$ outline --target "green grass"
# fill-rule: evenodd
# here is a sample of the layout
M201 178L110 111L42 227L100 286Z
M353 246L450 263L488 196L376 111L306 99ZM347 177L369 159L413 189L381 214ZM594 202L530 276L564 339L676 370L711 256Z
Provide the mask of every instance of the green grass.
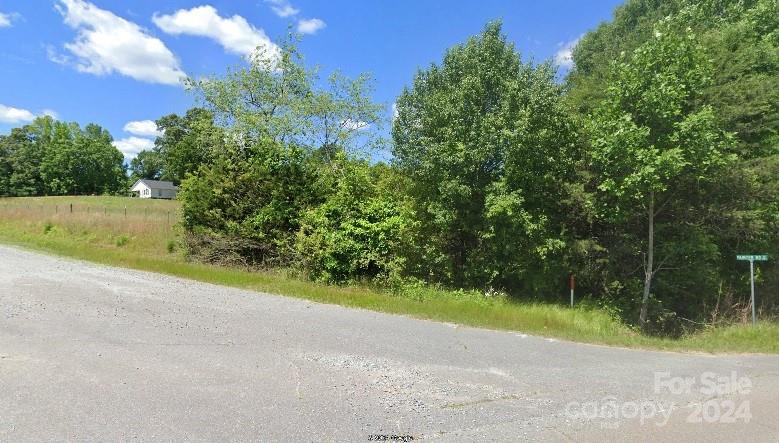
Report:
M291 278L284 272L255 272L186 262L178 247L176 230L172 227L179 206L177 202L116 197L45 197L0 199L0 242L109 265L156 272L211 283L301 298L314 301L478 327L515 331L587 343L674 351L779 353L779 324L765 323L756 328L745 326L714 328L677 340L654 338L641 335L601 310L581 308L571 309L558 305L514 302L498 297L487 297L472 291L447 291L426 287L414 287L397 295L364 286L334 287Z

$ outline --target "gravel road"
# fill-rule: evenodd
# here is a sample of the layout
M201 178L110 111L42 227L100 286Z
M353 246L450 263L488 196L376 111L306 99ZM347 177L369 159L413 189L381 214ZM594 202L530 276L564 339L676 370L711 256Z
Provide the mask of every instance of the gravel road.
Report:
M776 441L779 436L779 357L760 355L719 356L641 351L571 343L516 333L474 329L211 285L149 273L101 266L0 246L0 441L235 441L332 442L381 440L484 441L544 440L549 441Z

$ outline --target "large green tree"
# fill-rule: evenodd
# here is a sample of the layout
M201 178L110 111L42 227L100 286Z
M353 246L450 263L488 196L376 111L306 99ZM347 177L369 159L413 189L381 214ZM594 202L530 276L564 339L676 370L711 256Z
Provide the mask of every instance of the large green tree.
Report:
M569 99L576 109L586 113L605 97L610 62L624 53L629 53L651 38L658 23L667 17L673 18L667 24L679 32L689 28L698 35L707 57L712 60L714 67L710 81L702 92L702 99L712 105L721 124L726 130L736 133L740 155L745 158L776 154L779 147L779 49L779 3L774 0L629 0L615 11L614 19L586 34L576 46L573 53L575 67L567 78L570 89Z
M708 200L720 201L707 212L708 226L716 225L716 229L708 229L705 236L692 233L672 235L687 240L688 247L699 245L700 253L689 253L684 263L677 262L656 281L657 290L664 293L664 309L702 321L709 312L722 311L724 303L710 299L737 297L734 303L748 299L748 282L743 280L743 268L735 259L735 254L747 251L775 252L779 242L776 228L777 212L774 202L779 200L773 177L779 152L779 35L779 2L771 0L629 0L616 9L613 20L586 34L574 49L575 67L567 78L568 100L581 117L585 118L607 98L612 79L610 71L613 60L621 59L652 39L660 22L675 33L694 32L706 59L710 60L709 80L696 91L698 103L710 105L720 127L734 134L733 149L740 159L730 165L728 177L723 178L718 186L711 185L706 191ZM636 266L630 258L641 252L624 245L633 243L645 225L607 223L602 220L589 226L581 223L579 234L590 235L597 252L585 254L587 280L591 293L612 295L632 290L630 274ZM763 288L765 307L776 306L778 265L770 263L763 266L759 283ZM680 223L666 223L664 229L686 226ZM587 213L587 199L583 198L580 213ZM704 261L699 258L715 251L717 256ZM581 170L585 177L592 172Z
M222 142L223 148L211 150L212 159L183 181L181 197L183 205L184 225L194 238L193 248L209 255L207 244L224 245L228 255L253 263L289 263L294 259L296 235L305 212L322 203L333 190L321 186L320 175L334 173L334 168L327 163L340 153L359 151L366 141L374 139L382 106L375 104L369 99L370 84L366 75L352 81L337 74L321 83L316 69L308 69L294 44L287 42L279 53L255 52L245 65L229 71L224 77L215 77L200 81L190 80L189 85L223 131L219 140L211 140L211 145ZM166 137L181 138L176 135L177 126L161 121Z
M156 121L157 126L162 133L155 141L155 146L154 150L162 163L159 173L163 179L179 183L185 179L187 175L195 173L201 165L208 164L223 147L225 135L223 129L215 125L213 114L208 110L201 108L192 108L183 116L172 114L164 116ZM150 154L144 158L150 163L154 161L154 156Z
M543 271L547 265L555 265L558 272L565 237L560 193L571 177L576 140L574 126L563 104L563 90L554 80L555 73L551 65L523 63L512 45L508 43L499 22L488 24L483 33L447 51L442 63L418 72L411 87L405 90L397 100L397 115L393 128L395 163L410 179L416 215L420 222L419 249L413 253L418 275L456 286L494 286L517 292L522 289L533 289L532 283L546 281L556 285L558 278Z
M163 158L157 150L143 150L130 160L131 179L134 180L143 179L160 180L165 169L165 163Z
M591 167L595 174L596 200L600 216L614 222L623 222L638 218L647 231L641 252L644 272L639 321L642 326L646 324L650 297L656 275L666 267L684 260L683 239L656 237L659 225L664 228L676 225L704 226L705 220L697 210L706 205L712 197L706 193L725 176L726 169L736 158L727 152L730 142L729 136L719 129L712 107L701 103L702 93L711 80L711 67L701 46L692 32L677 33L669 26L659 26L651 39L612 65L606 97L596 109L591 125L592 140ZM663 243L663 256L657 258L658 240ZM668 246L675 241L675 247Z

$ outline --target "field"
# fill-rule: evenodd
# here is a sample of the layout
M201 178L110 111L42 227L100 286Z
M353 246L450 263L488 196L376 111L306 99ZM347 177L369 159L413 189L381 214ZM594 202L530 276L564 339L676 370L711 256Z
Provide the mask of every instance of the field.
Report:
M179 203L174 201L136 199L121 197L42 197L0 199L0 242L94 262L162 273L207 282L296 297L322 302L486 328L512 330L582 342L653 349L711 352L754 352L779 353L779 324L764 323L755 328L744 326L711 329L679 340L661 339L642 336L601 310L581 308L571 309L564 306L520 303L486 297L481 294L465 291L446 291L429 288L412 288L397 294L362 286L337 287L318 284L290 277L284 272L251 272L239 269L217 267L187 262L180 248L176 226Z

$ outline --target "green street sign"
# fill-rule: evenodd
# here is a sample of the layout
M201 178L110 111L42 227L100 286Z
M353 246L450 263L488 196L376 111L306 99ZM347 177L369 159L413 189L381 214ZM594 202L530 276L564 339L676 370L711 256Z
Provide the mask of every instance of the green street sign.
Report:
M768 261L768 255L737 255L737 260L744 261Z

